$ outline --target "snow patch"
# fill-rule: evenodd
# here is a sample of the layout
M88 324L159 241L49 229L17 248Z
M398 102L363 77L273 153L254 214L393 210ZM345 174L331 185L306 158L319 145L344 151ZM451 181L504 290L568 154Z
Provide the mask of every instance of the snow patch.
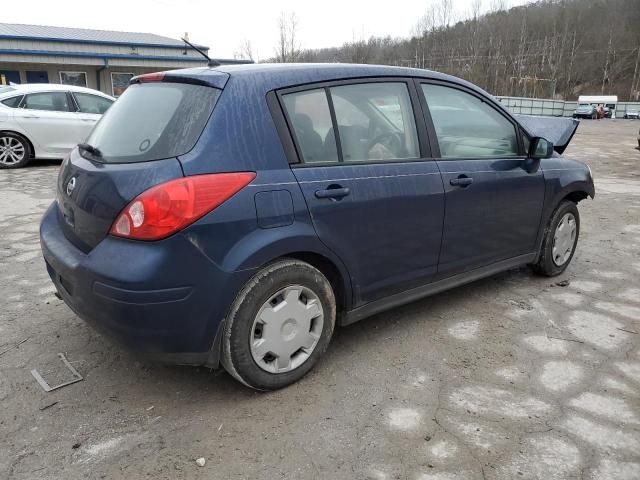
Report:
M630 306L631 305L618 304L607 302L596 302L595 307L608 312L627 317L636 320L640 320L640 307Z
M618 294L618 297L624 300L635 302L639 302L640 304L640 289L636 288L629 288Z
M618 362L614 364L623 374L639 383L640 383L640 363L630 362Z
M574 414L570 414L561 425L564 429L591 444L603 450L618 454L622 451L629 452L635 454L640 448L640 435L624 432L617 427L610 427L600 424L581 416Z
M611 377L606 377L602 382L602 386L608 389L613 389L623 393L634 395L638 393L627 384L615 378Z
M458 450L458 446L453 443L445 440L441 440L431 447L430 451L433 456L441 459L445 459L450 457L456 454Z
M597 282L590 281L584 280L574 280L570 282L570 287L571 287L577 290L591 293L596 292L602 289L602 284Z
M435 472L433 473L423 473L417 477L417 480L467 480L474 477L471 472Z
M124 439L124 437L116 437L97 443L93 444L86 449L86 453L92 457L104 455L104 454L118 446Z
M600 277L608 279L622 279L626 278L626 274L622 272L617 271L603 270L593 270L592 272L594 276Z
M505 444L510 441L507 434L502 431L495 428L474 423L466 423L464 424L456 425L455 428L461 433L465 440L482 449L487 450L493 449L497 445Z
M552 435L544 435L527 439L519 452L513 454L506 464L497 468L495 476L499 479L511 480L519 478L542 479L549 480L570 478L580 473L581 459L579 450L574 444Z
M566 341L549 338L543 335L539 335L535 336L525 337L524 342L528 345L541 353L547 354L566 355L568 352L568 346Z
M583 377L583 369L578 365L568 361L550 361L545 364L540 378L541 383L548 389L557 392L562 391L578 383Z
M562 292L564 293L557 294L553 296L553 299L557 301L565 304L571 307L576 307L580 305L583 301L583 297L579 294L568 292Z
M522 394L496 388L483 386L473 387L469 386L460 389L454 392L450 395L450 399L453 404L461 408L482 414L493 416L503 416L510 417L514 419L526 419L536 415L543 415L551 409L551 405L541 400Z
M594 415L603 417L613 422L618 422L620 421L628 423L636 424L640 423L636 415L623 399L615 397L606 396L588 392L584 392L579 396L571 400L568 404L574 407L585 411Z
M525 368L514 366L505 367L498 369L495 374L510 381L517 381L522 379L527 376Z
M448 329L448 333L455 338L459 340L469 341L475 339L477 335L479 324L478 320L471 320L458 323L452 326Z
M636 480L640 478L640 463L622 462L607 459L603 459L600 464L597 470L592 473L592 479L597 480Z
M584 311L575 311L570 315L570 319L567 325L567 329L576 337L581 340L598 348L608 350L615 350L625 339L624 333L616 329L624 327L621 323L615 321L603 315Z
M397 408L390 411L388 416L389 424L391 427L398 430L407 431L415 429L419 425L422 415L414 409L406 408Z

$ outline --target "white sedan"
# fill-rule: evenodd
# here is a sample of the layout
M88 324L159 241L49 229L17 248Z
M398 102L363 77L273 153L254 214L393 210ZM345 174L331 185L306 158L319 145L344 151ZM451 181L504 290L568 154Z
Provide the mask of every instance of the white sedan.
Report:
M85 140L95 124L116 99L96 90L66 85L46 84L25 84L23 85L0 86L0 168L15 168L24 167L32 158L47 159L60 159L77 144Z

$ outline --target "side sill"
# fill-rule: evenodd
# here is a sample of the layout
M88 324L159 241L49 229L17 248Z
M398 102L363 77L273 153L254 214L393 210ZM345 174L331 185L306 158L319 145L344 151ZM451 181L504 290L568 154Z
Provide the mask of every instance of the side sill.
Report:
M403 292L372 302L346 313L341 322L342 326L349 325L365 318L392 308L412 302L431 295L475 281L479 279L493 275L500 272L524 265L535 261L536 253L530 253L498 262L487 266L459 274Z

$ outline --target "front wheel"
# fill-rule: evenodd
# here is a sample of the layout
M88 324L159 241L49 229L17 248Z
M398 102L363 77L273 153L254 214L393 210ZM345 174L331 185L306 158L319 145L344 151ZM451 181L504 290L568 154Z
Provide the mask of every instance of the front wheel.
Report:
M543 238L541 253L537 263L531 266L536 273L547 276L555 276L561 274L567 267L571 261L577 245L579 235L580 221L577 205L573 201L564 200L557 208L552 216Z
M285 259L266 266L247 283L237 297L226 320L222 348L222 364L229 373L245 385L258 390L275 390L296 382L310 371L327 348L334 330L336 314L336 300L330 283L320 271L307 263L293 259Z

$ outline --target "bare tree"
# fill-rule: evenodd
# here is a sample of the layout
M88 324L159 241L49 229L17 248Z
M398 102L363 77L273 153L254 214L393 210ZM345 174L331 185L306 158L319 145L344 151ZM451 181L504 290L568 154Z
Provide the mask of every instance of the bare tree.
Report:
M243 39L237 49L234 53L234 58L254 61L255 60L251 41L247 39Z
M440 0L438 7L439 20L440 26L446 29L449 25L451 21L452 13L452 0Z
M279 35L278 46L276 52L276 60L281 63L297 61L300 53L300 46L298 38L298 27L299 25L298 18L295 12L285 13L287 12L281 12L278 22L278 29Z

